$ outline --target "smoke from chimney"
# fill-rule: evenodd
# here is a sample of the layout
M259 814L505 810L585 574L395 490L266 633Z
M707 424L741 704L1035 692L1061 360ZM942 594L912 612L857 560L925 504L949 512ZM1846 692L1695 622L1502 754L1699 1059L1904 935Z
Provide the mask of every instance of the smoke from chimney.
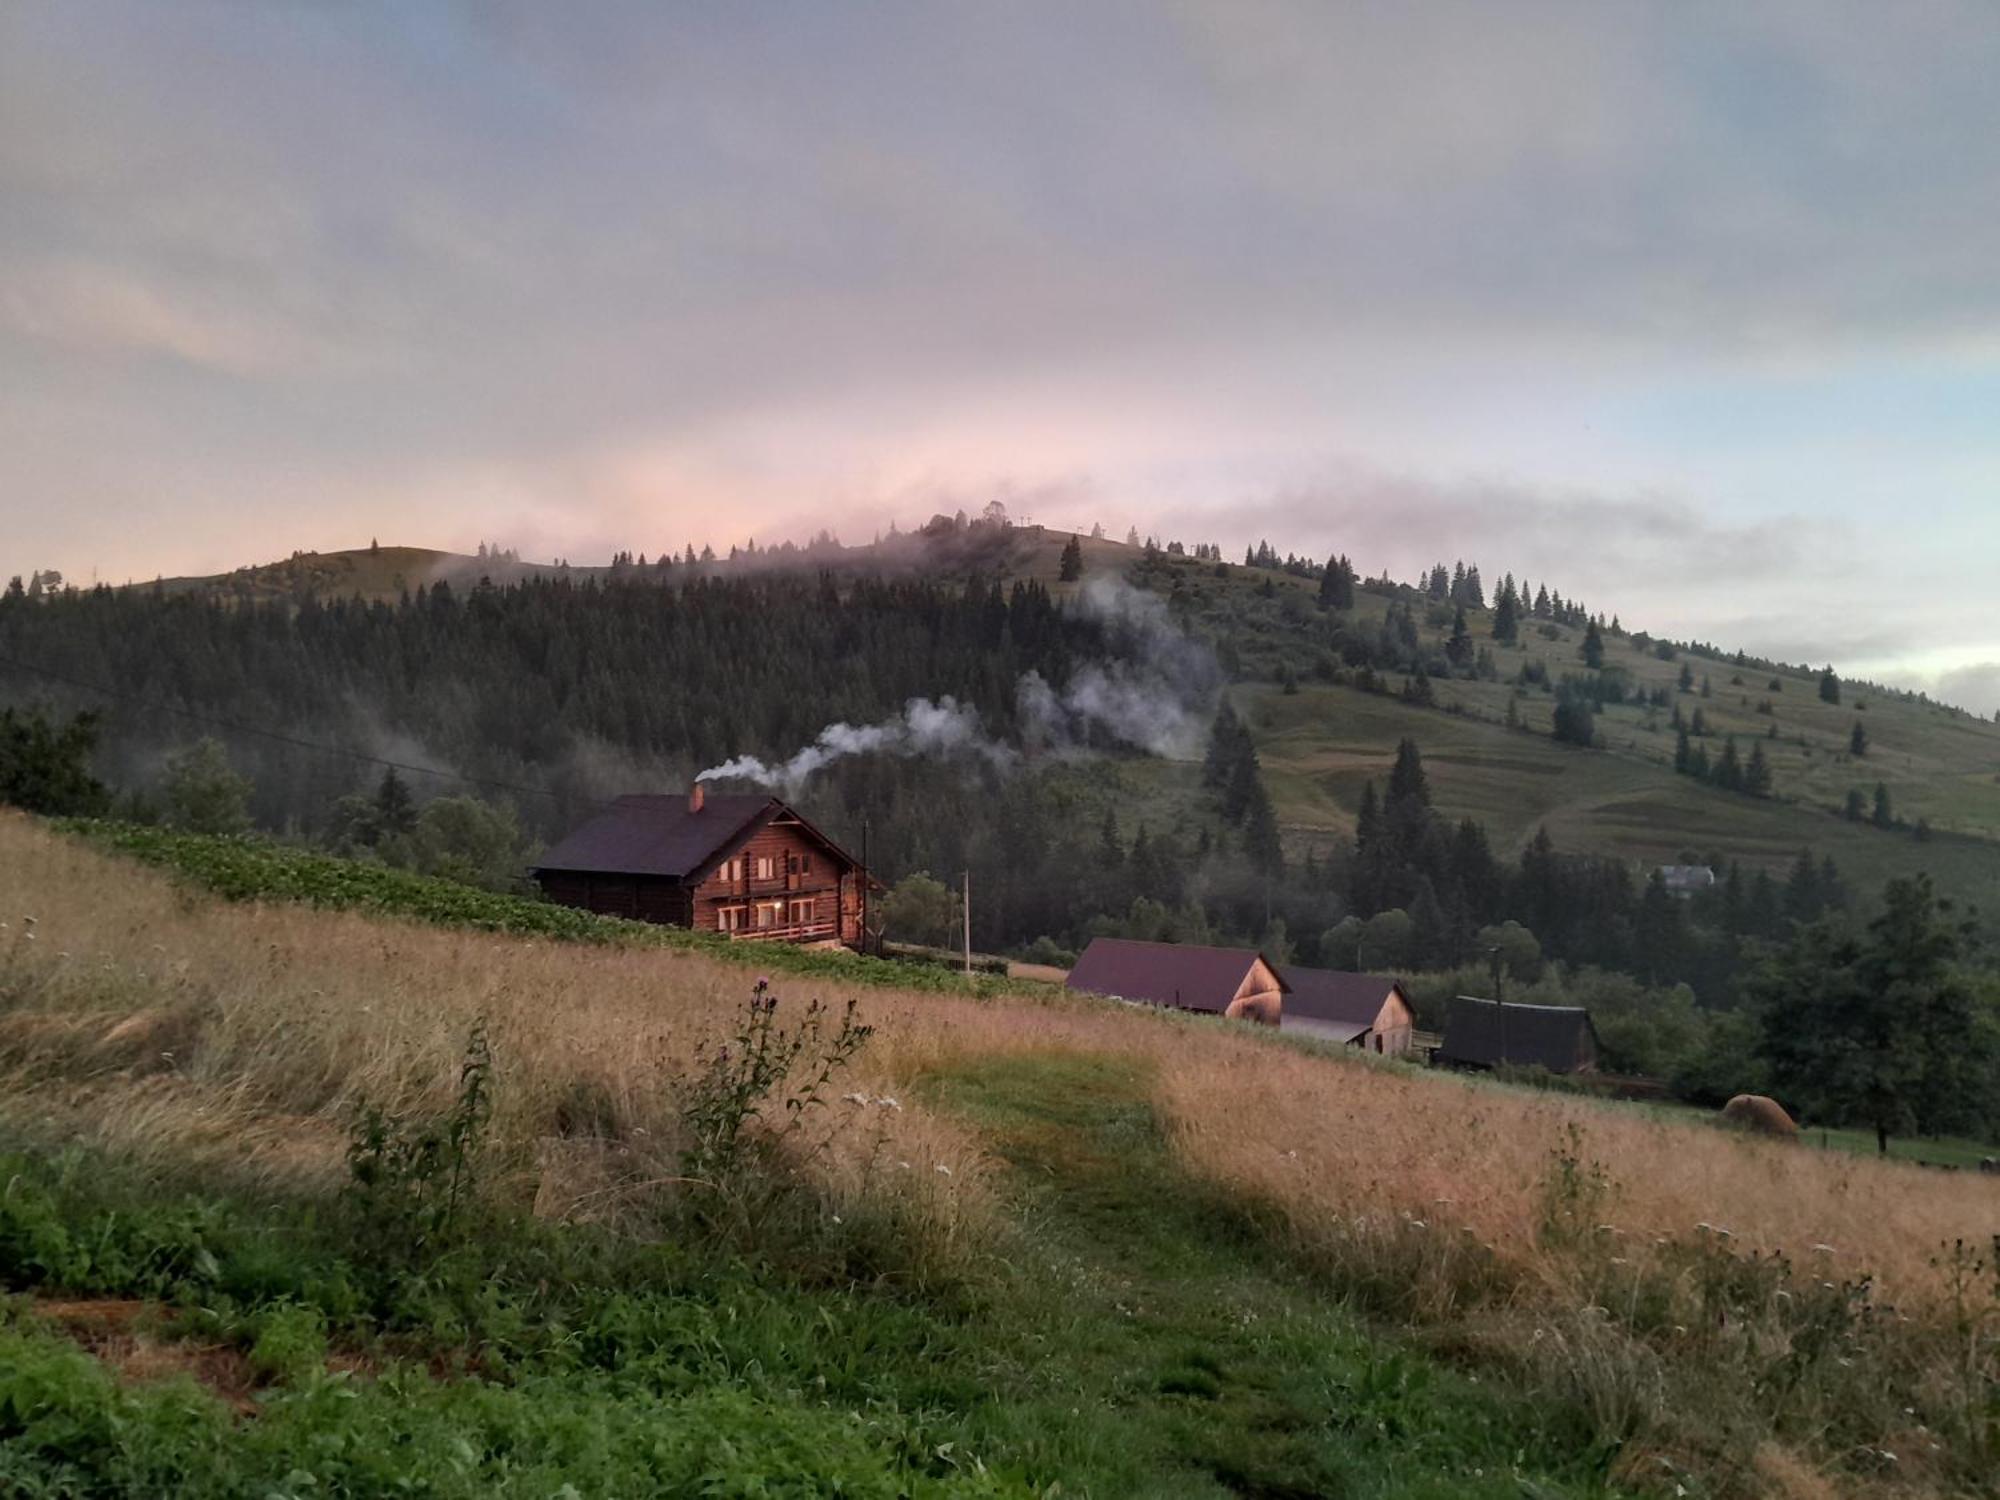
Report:
M1220 678L1216 662L1206 645L1190 639L1174 625L1162 600L1116 580L1094 579L1079 594L1076 607L1104 624L1116 657L1081 667L1060 693L1036 671L1025 672L1016 685L1016 709L1026 743L1038 753L1061 755L1089 754L1093 745L1109 741L1165 757L1188 758L1199 753L1202 732L1196 706L1208 699ZM871 725L831 724L788 760L772 764L746 754L700 772L694 787L710 779L744 778L794 795L815 772L841 758L864 753L971 756L1003 768L1018 760L1021 752L986 735L974 707L947 696L909 699L900 715Z

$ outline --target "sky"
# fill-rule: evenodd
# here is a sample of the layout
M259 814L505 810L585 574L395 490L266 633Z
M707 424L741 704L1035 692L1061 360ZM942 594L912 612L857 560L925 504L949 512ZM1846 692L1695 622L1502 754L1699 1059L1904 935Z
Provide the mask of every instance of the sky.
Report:
M1440 558L1544 581L1637 627L1923 688L1985 714L2000 709L2000 616L1986 602L2000 531L2000 19L1991 0L1721 3L1176 0L503 4L19 0L0 9L0 573L57 567L72 581L145 579L383 541L470 551L483 539L570 561L832 530L848 542L997 498L1033 521L1350 557L1405 579Z

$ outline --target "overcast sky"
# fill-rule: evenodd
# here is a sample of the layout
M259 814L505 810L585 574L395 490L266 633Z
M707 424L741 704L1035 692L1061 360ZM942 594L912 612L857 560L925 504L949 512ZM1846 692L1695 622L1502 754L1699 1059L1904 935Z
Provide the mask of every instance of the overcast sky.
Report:
M997 496L1037 521L1326 552L1407 577L1435 557L1528 574L1647 628L1934 687L1982 712L2000 707L2000 228L2000 6L1931 3L1174 3L361 4L15 1L0 11L0 564L123 581L386 540L469 550L482 538L573 559L833 529L848 541Z

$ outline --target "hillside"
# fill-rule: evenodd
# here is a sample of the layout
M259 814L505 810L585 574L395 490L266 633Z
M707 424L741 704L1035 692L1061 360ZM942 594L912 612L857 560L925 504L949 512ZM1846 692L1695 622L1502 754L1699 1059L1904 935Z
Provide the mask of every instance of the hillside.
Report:
M1350 833L1364 782L1381 778L1399 739L1416 738L1431 766L1443 808L1485 822L1500 847L1517 850L1543 825L1562 846L1649 864L1718 857L1779 873L1803 849L1829 855L1864 888L1921 869L1981 908L2000 912L2000 726L1910 695L1848 684L1838 705L1820 701L1817 672L1675 650L1670 659L1626 634L1606 635L1605 668L1625 675L1636 697L1664 688L1690 715L1699 706L1718 749L1727 736L1762 745L1773 774L1770 800L1731 796L1674 774L1673 713L1634 703L1599 715L1600 750L1584 753L1552 741L1553 692L1512 686L1523 666L1544 673L1550 685L1581 669L1579 628L1529 619L1512 647L1493 642L1491 611L1469 611L1470 634L1493 653L1499 681L1435 678L1435 708L1315 680L1315 583L1283 572L1231 564L1221 570L1172 556L1148 570L1138 548L1080 536L1087 577L1128 576L1175 599L1178 616L1206 638L1230 644L1244 677L1231 692L1251 724L1288 842L1303 850ZM388 547L302 556L211 578L168 580L167 588L238 597L346 596L387 599L426 582L609 577L613 569L499 562L417 548ZM1034 526L982 547L942 548L915 535L786 559L767 554L718 562L723 575L797 566L864 573L892 566L941 576L1039 580L1061 596L1060 555L1071 534ZM1121 782L1142 805L1135 818L1169 820L1186 800L1186 777L1173 765L1140 765ZM1871 796L1878 781L1888 789L1901 831L1858 826L1838 815L1851 790ZM1380 624L1392 605L1381 594L1360 590L1351 617L1358 625ZM1432 607L1424 626L1439 643L1450 626L1450 610ZM1296 694L1281 693L1274 678L1288 664L1300 682ZM1857 721L1870 740L1864 758L1847 753ZM1696 692L1677 690L1683 664L1693 669ZM1934 837L1919 846L1912 831L1921 819ZM1510 698L1515 700L1518 729L1505 728Z
M220 906L10 814L0 828L0 950L0 1285L0 1409L10 1413L3 1474L26 1493L348 1494L675 1490L801 1495L1365 1496L1978 1494L1991 1472L1992 1348L1947 1332L1950 1317L1999 1320L1933 1253L2000 1213L2000 1182L1772 1146L1622 1110L1439 1078L1229 1027L1023 993L982 1000L781 976L777 1035L798 1033L808 994L873 1028L787 1132L782 1084L761 1117L719 1116L709 1083L761 1047L742 958L534 940L260 904Z

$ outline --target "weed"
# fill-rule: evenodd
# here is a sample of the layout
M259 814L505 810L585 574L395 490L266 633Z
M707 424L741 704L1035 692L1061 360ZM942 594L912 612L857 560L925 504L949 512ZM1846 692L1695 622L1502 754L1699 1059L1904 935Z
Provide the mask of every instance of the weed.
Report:
M857 1019L857 1002L850 998L835 1025L830 1011L820 999L810 1000L791 1027L778 1023L780 1001L767 979L758 978L735 1033L704 1056L693 1071L678 1080L679 1114L688 1140L679 1157L683 1179L705 1205L703 1221L745 1236L753 1234L766 1210L792 1185L797 1164L786 1159L787 1143L826 1102L825 1091L834 1075L854 1060L873 1032Z
M350 1178L349 1197L365 1259L383 1267L419 1265L455 1242L475 1186L481 1143L491 1117L491 1050L484 1021L476 1022L467 1041L453 1104L440 1119L394 1118L372 1103L363 1102L353 1123L346 1158Z

